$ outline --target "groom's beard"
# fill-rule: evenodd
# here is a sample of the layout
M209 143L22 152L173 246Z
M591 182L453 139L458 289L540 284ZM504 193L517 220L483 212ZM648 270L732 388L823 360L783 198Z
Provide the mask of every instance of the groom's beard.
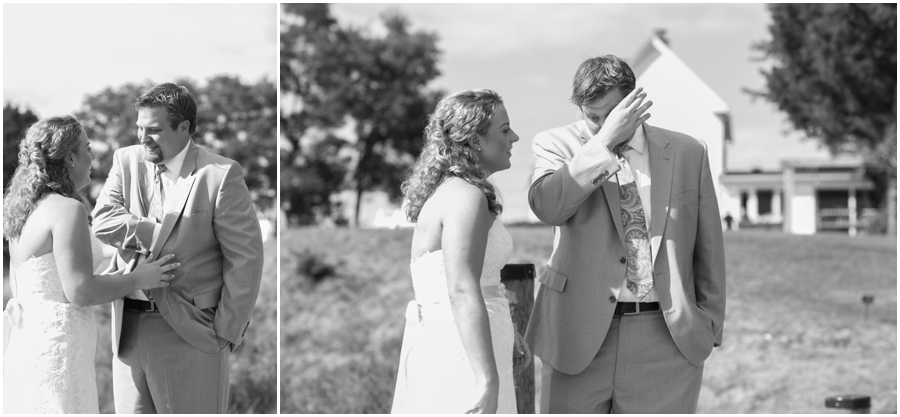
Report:
M156 164L160 163L164 161L164 155L161 147L154 141L150 140L141 143L143 144L144 150L145 159L150 162Z

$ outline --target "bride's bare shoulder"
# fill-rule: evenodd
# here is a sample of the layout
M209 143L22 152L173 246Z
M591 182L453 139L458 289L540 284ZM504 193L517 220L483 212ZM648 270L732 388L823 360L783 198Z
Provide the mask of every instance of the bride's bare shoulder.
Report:
M435 191L433 196L432 206L437 208L442 214L442 219L448 216L456 216L468 213L479 215L483 212L488 213L488 205L484 193L477 187L459 178L453 177L443 182Z
M51 193L38 202L32 215L43 220L51 221L64 221L83 217L87 215L87 209L81 202L73 198L63 196L55 193Z

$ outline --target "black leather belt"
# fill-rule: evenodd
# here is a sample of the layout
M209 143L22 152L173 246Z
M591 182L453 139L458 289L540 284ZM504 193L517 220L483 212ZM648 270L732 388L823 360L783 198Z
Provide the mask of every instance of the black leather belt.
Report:
M615 309L614 315L634 315L649 312L660 311L660 307L659 302L651 302L647 303L643 302L618 302Z
M124 308L131 309L146 312L159 311L156 303L154 302L147 301L128 298L124 298Z

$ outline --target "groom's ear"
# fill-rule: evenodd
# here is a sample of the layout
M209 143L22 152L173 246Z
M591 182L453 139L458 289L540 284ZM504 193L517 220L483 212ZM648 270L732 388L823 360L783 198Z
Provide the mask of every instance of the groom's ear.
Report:
M188 120L183 120L178 126L178 128L179 132L184 133L189 133L190 123Z

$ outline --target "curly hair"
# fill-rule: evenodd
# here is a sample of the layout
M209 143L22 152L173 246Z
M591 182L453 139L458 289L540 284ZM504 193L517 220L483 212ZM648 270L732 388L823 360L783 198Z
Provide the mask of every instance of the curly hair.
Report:
M81 133L83 129L80 123L71 115L43 118L28 128L24 138L21 142L18 154L18 165L4 195L3 210L3 224L4 236L11 241L20 236L23 225L35 208L38 202L49 193L55 193L78 200L87 206L85 199L72 180L65 160L78 146Z
M585 60L578 68L573 78L571 102L580 107L585 104L592 102L617 89L626 95L635 89L636 79L632 69L621 59L614 55L606 55Z
M488 173L479 162L478 156L469 144L477 134L484 135L489 127L491 119L498 108L503 105L502 98L495 91L487 89L476 89L463 91L443 98L439 101L433 114L429 116L429 120L425 130L425 145L420 155L410 170L408 177L401 185L401 190L408 202L405 208L407 219L415 223L425 202L442 182L449 177L457 177L480 189L488 200L488 208L495 215L499 215L502 210L497 194L492 184L487 181Z
M177 85L172 83L162 83L145 92L139 97L135 101L133 105L135 111L139 111L146 108L164 108L168 112L170 123L170 127L174 129L185 120L189 121L189 134L194 134L197 126L197 105L193 96L186 87Z

